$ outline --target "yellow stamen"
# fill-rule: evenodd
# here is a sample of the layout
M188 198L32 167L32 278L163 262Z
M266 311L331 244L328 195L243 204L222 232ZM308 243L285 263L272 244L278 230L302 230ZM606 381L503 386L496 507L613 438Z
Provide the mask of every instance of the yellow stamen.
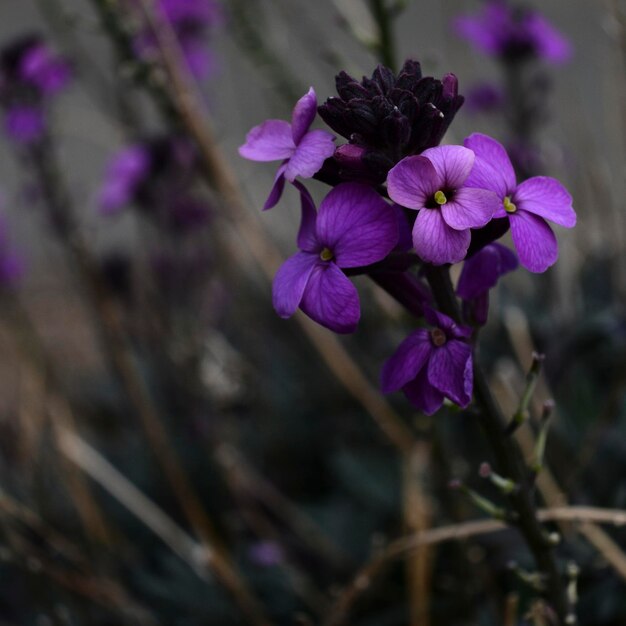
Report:
M325 247L320 253L320 256L321 260L325 261L329 261L333 259L334 257L333 253L329 248Z
M504 208L507 213L512 213L516 212L517 209L516 205L512 202L510 196L505 196L503 204L504 204Z
M434 194L434 199L437 204L442 205L446 204L447 202L447 198L444 192L440 190Z

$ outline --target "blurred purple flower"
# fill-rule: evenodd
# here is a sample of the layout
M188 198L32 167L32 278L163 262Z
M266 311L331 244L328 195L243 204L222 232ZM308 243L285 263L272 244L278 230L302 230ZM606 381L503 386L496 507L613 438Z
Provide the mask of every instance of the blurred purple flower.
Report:
M370 187L356 183L343 183L331 190L322 202L317 215L309 194L302 194L302 221L297 241L301 251L287 260L278 271L273 284L273 304L278 314L285 318L290 317L299 307L316 322L338 333L349 333L355 330L360 317L359 299L355 287L341 270L369 265L385 258L398 242L398 223L395 211Z
M481 13L475 16L460 16L454 21L453 26L458 35L466 39L478 49L486 54L514 60L534 56L555 64L563 63L571 59L572 49L568 40L562 35L537 11L524 7L511 7L503 0L490 0L485 5Z
M264 206L264 210L274 207L281 197L285 181L294 182L296 177L310 178L319 171L325 160L334 153L334 135L324 130L309 130L317 112L317 99L313 87L296 103L293 111L291 123L281 120L268 120L250 130L246 137L246 143L239 148L239 153L242 157L255 161L267 161L284 160L277 172L273 187Z
M273 541L260 541L253 544L249 549L249 558L256 564L265 567L270 567L281 563L284 559L284 553L282 547L277 543Z
M425 316L432 329L420 328L407 337L384 365L381 374L381 384L383 393L388 393L402 389L408 399L415 407L428 415L432 415L442 406L444 397L464 408L469 404L472 398L473 380L473 370L472 347L466 342L473 332L470 328L458 325L450 318L443 314L426 308Z
M210 75L215 67L215 62L208 41L209 31L223 22L224 16L221 5L214 0L157 0L156 6L164 19L168 21L178 39L183 54L190 70L196 79L203 79ZM146 28L134 41L136 53L141 57L152 57L158 50L158 44L153 32L150 28Z
M465 261L456 289L457 294L463 301L463 308L466 319L470 319L478 325L484 325L487 321L489 302L489 290L494 287L501 276L518 268L518 262L514 253L503 245L494 242L486 246Z
M493 217L498 218L508 217L513 241L522 265L532 272L543 272L558 259L558 245L553 232L546 222L548 220L565 227L570 228L576 224L576 215L572 206L572 197L559 181L551 177L539 176L528 179L518 185L513 167L504 147L494 139L482 134L474 133L464 141L464 145L476 154L475 162L467 181L467 185L493 191L497 194L499 206Z
M132 201L138 186L148 174L150 167L150 156L146 147L140 144L136 144L124 148L114 155L108 166L104 181L99 193L98 205L102 213L109 214L117 212Z
M69 83L71 76L70 66L66 61L53 54L42 40L25 51L20 63L19 73L22 80L36 85L43 95L47 96L55 94L61 90Z
M46 128L44 112L41 108L33 106L26 106L14 105L5 112L5 132L10 139L20 144L31 144L42 139L45 133Z
M424 261L437 265L460 262L465 256L471 240L470 228L480 228L489 222L499 205L498 197L488 190L471 188L466 182L474 163L474 152L461 146L442 146L426 150L419 156L407 157L390 170L387 181L388 192L391 199L402 206L419 211L412 232L415 251Z
M491 112L500 109L505 101L505 95L502 89L498 85L488 82L481 82L470 87L466 93L466 109L473 113L482 113Z

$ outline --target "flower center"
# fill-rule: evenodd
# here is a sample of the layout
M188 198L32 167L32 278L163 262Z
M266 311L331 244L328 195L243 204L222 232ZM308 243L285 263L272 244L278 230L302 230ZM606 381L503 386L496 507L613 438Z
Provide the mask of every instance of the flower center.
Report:
M516 212L517 208L515 204L511 201L511 197L509 196L505 196L503 204L504 204L504 208L507 213L512 213Z
M326 247L321 250L320 255L321 260L325 261L329 261L333 259L334 255L332 251L327 247Z
M439 205L443 205L447 203L447 198L445 194L441 189L434 194L434 198L435 202Z
M435 328L430 331L431 340L433 344L437 347L441 347L446 343L447 339L444 331L438 328Z

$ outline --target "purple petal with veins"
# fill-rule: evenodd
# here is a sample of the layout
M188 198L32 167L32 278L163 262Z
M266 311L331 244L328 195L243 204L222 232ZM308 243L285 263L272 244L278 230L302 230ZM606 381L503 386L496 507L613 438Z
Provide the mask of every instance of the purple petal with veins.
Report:
M256 161L271 161L285 159L289 158L294 152L296 147L292 138L291 127L288 122L281 120L267 120L267 121L251 129L246 136L246 143L239 148L239 154L245 158Z
M470 230L455 230L447 225L438 209L422 209L418 214L413 229L413 242L416 253L425 261L437 265L460 262L465 256L470 243L471 235Z
M401 161L388 172L387 185L389 197L395 202L404 207L411 209L419 209L423 208L436 191L440 189L443 183L431 162L423 156L410 156Z
M285 261L274 278L272 299L274 308L280 317L287 318L294 314L301 302L312 272L317 263L320 262L319 255L305 252L300 252Z
M350 333L355 331L360 317L360 308L357 290L335 263L317 263L311 273L300 306L307 315L322 325L338 333Z
M517 211L510 215L510 223L512 239L518 254L521 265L532 272L538 273L542 272L555 263L558 257L558 245L554 234L546 222L540 217L524 211Z
M426 329L419 329L407 337L398 347L394 353L385 363L381 372L381 388L384 394L401 389L415 377L427 362L434 349L429 333Z
M520 184L514 194L513 200L518 210L527 211L562 226L570 228L576 224L576 214L572 206L572 197L562 184L555 179L550 177L539 176L528 179Z
M469 176L465 182L465 186L491 190L498 194L500 201L514 192L516 187L516 176L509 157L504 147L494 139L484 134L474 133L464 140L464 146L472 150L476 156L473 168Z
M307 93L303 97L299 99L294 108L292 115L292 120L291 124L293 141L297 146L309 129L316 115L317 109L317 98L312 86Z
M440 207L441 212L444 220L448 225L456 230L463 230L469 228L479 228L487 224L492 218L495 212L501 206L501 201L495 193L484 189L460 188L454 193L453 198Z
M313 130L304 135L287 163L285 173L285 177L292 183L296 176L306 178L310 178L320 170L325 160L334 154L334 136L330 133L324 130Z
M475 157L472 151L462 146L448 145L427 149L420 155L429 159L436 171L442 187L455 189L462 186L469 175L473 165Z
M317 224L318 239L323 246L327 246L333 253L335 261L340 268L357 267L371 264L381 260L391 252L398 242L398 225L396 216L392 207L386 203L378 193L370 187L357 183L344 183L336 187L329 193L321 204Z

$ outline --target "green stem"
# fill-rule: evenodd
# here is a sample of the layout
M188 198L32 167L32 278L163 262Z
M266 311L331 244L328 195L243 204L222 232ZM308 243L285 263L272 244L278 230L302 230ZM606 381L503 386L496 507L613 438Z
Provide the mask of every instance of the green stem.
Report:
M546 598L558 616L559 624L574 624L563 579L559 571L553 548L542 525L538 520L532 486L522 453L515 439L506 435L504 418L492 395L484 373L474 359L474 395L477 403L480 407L480 421L493 452L499 472L514 481L520 488L508 495L509 504L517 516L516 524L522 533L539 569L546 577ZM441 311L460 323L461 317L458 304L451 282L448 269L444 267L430 267L426 275L435 299Z
M393 19L392 11L387 5L387 0L370 0L370 9L378 28L378 40L376 46L378 54L383 64L395 72L396 69L396 58L393 33L392 25Z

